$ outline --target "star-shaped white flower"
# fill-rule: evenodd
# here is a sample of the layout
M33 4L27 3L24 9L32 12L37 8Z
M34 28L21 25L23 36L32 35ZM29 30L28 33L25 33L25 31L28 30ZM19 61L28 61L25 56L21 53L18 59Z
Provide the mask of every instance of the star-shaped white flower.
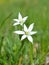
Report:
M16 26L14 25L20 25L18 24L23 25L26 20L27 20L28 16L27 16L23 18L22 19L22 15L20 13L19 11L18 18L19 19L12 19L17 22L12 25Z
M32 31L34 24L33 22L29 27L28 29L27 27L24 23L24 31L14 31L14 33L18 34L22 34L21 40L24 40L26 37L32 44L33 42L33 38L30 36L36 34L38 32L36 31Z

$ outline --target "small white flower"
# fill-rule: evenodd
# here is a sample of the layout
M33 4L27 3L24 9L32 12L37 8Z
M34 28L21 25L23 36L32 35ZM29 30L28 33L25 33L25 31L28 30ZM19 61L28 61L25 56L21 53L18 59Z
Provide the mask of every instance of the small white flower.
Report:
M31 35L33 35L37 33L36 31L32 31L34 24L33 22L29 27L28 29L24 23L24 31L14 31L14 33L19 34L23 34L21 38L21 40L24 40L26 38L32 43L33 43L33 39L32 39Z
M16 26L14 25L20 25L18 24L23 25L23 23L27 20L28 16L27 16L23 18L22 19L22 15L20 13L19 11L18 18L19 19L15 19L13 20L17 22L12 25Z

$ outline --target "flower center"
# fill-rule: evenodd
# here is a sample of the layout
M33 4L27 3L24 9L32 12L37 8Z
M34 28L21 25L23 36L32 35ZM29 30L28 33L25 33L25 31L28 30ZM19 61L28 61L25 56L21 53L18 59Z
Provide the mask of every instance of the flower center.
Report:
M20 20L21 24L23 21L21 18Z
M30 34L28 33L30 32L25 32L26 35Z

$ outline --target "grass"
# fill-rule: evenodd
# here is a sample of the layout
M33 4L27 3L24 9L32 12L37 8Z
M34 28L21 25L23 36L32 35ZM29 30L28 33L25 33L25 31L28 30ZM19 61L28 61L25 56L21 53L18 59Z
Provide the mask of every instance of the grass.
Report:
M37 65L44 65L42 64L46 65L46 61L45 63L47 55L49 56L49 0L0 0L0 65L34 65L32 64ZM13 19L16 18L17 18L19 12L22 12L20 13L24 16L23 17L27 15L28 17L28 19L25 24L28 26L32 23L34 22L35 23L34 27L34 31L35 30L39 32L34 36L33 35L34 43L33 45L28 42L28 40L26 40L22 42L20 40L18 35L13 34L13 31L18 29L16 28L18 27L13 27L13 23L14 23Z

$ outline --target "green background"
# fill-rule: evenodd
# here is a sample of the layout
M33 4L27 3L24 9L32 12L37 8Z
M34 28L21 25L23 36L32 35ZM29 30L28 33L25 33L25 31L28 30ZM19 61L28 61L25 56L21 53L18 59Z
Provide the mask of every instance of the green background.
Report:
M22 52L18 53L16 52L18 52L20 47L21 47L21 42L18 35L13 34L13 31L18 29L16 28L18 27L13 27L13 23L14 23L13 19L18 18L18 13L20 12L24 18L24 16L28 16L28 18L26 22L24 23L28 26L32 23L34 23L34 30L38 32L37 33L34 37L33 35L34 43L34 44L38 43L39 44L39 48L37 54L36 53L37 57L36 56L37 60L40 58L41 58L37 64L38 65L38 64L41 65L39 64L43 65L44 62L47 55L49 55L49 0L0 0L0 64L3 65L19 65L18 59L19 61L19 54ZM24 54L28 54L28 49L30 45L28 41L29 40L26 40L22 43L26 43L24 47L25 47L24 50L25 51L21 54L24 56L26 55ZM25 59L25 57L22 63L22 65L28 65L26 64L30 65L25 61L24 62ZM28 55L31 56L31 55L32 54ZM30 61L29 59L28 61Z

